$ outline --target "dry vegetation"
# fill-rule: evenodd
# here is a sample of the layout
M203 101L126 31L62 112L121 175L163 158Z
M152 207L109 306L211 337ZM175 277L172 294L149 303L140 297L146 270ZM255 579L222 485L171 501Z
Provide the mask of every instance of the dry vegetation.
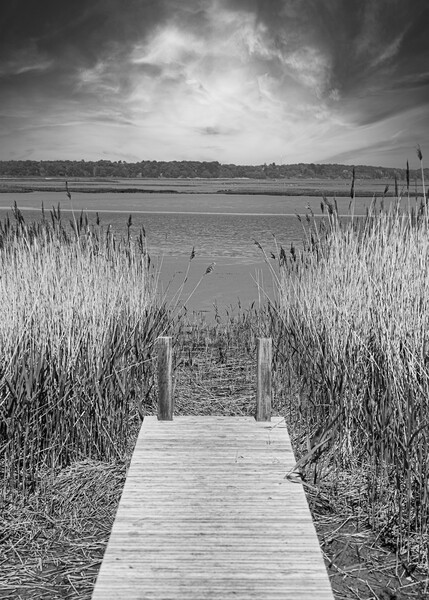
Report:
M377 563L386 567L389 562L382 552L392 551L395 577L379 592L390 597L426 597L429 590L429 344L428 331L429 309L429 215L425 196L412 207L407 188L406 199L411 205L402 213L400 193L387 210L374 201L365 218L350 218L341 222L334 203L323 201L327 216L321 223L308 217L311 226L303 252L279 250L278 305L270 307L271 321L270 331L275 341L278 376L285 384L284 404L305 484L312 494L327 501L324 527L319 520L319 530L322 535L328 522L343 513L343 522L337 523L340 536L333 536L328 525L328 545L336 541L337 553L331 561L334 566L337 557L355 556L356 587L348 586L350 595L338 597L379 597L368 583L386 580L381 569L362 570L361 557L369 552L366 540L376 540ZM338 581L350 574L350 564L345 570L340 568ZM343 536L346 541L341 546L337 539Z
M166 319L154 305L154 291L148 275L147 257L142 236L135 244L128 240L117 240L98 226L90 227L83 217L72 222L70 228L64 228L59 211L52 212L52 219L27 227L17 208L14 223L5 222L0 229L0 302L2 309L0 328L1 363L0 382L0 480L5 495L15 489L20 495L37 488L39 473L49 468L54 471L82 458L107 460L123 456L130 426L148 395L151 384L151 350L157 333L166 323Z
M91 226L83 214L66 225L62 220L59 208L37 223L27 225L16 206L13 219L0 223L0 301L2 308L0 327L0 506L0 598L54 598L73 593L90 595L91 573L95 572L119 497L127 459L141 416L153 400L154 370L152 355L154 340L168 325L167 313L157 305L143 231L133 243L129 237L119 240L97 222Z
M359 494L355 501L365 505L371 522L386 542L393 543L411 572L416 568L428 569L429 529L428 456L429 428L429 349L428 327L429 315L429 231L426 207L418 214L401 215L394 205L388 212L371 210L366 219L341 225L334 210L330 214L326 231L314 230L310 252L302 255L281 270L280 305L277 314L282 332L282 350L289 373L299 387L299 409L295 415L307 436L308 452L301 463L313 465L312 483L327 482L337 488L337 474L346 469L357 477Z
M278 250L278 302L261 309L239 310L209 324L178 311L179 299L167 326L167 312L154 306L143 239L133 246L128 239L118 242L98 226L90 227L82 218L67 230L54 211L52 222L27 228L17 211L15 224L3 224L0 234L1 269L0 294L8 316L1 328L2 364L0 391L3 503L0 521L0 598L89 598L113 520L140 418L153 411L153 369L151 349L156 336L167 329L175 334L175 381L176 413L245 415L253 412L256 337L271 335L274 349L274 412L286 417L298 460L296 470L303 479L337 600L351 598L365 600L426 598L429 590L428 537L429 335L429 221L425 200L413 210L401 215L398 202L387 211L373 206L366 218L340 221L334 203L324 200L327 216L321 223L309 218L310 228L303 252Z

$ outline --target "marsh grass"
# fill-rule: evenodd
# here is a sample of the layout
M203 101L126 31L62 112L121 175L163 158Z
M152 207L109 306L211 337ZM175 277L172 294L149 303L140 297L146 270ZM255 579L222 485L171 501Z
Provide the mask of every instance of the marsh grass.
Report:
M188 315L181 325L175 349L175 376L174 385L176 414L217 415L239 416L255 414L255 360L257 328L256 311L252 306L249 310L234 312L232 308L226 309L225 314L222 318L218 315L214 322L206 322L204 318L197 315Z
M0 303L2 314L0 325L0 480L4 495L14 491L24 495L36 488L41 474L48 468L55 472L74 461L84 459L100 460L119 459L124 455L130 427L151 407L154 382L153 347L156 337L168 327L167 313L155 303L155 294L144 237L141 231L135 241L116 238L97 221L91 226L83 213L66 226L62 221L60 208L55 209L39 223L26 224L19 210L15 207L13 220L7 218L0 226Z
M374 200L365 218L340 219L334 202L324 200L326 219L318 222L310 217L311 225L302 252L283 253L278 276L279 303L270 307L271 331L275 340L278 374L287 384L290 399L285 398L290 428L294 434L300 458L297 465L309 485L329 488L329 494L366 519L384 541L396 549L399 560L411 573L418 567L428 572L429 525L429 328L429 234L427 206L423 201L405 213L401 212L399 197L388 209L380 208ZM350 473L350 482L345 486L345 473Z
M273 336L274 397L273 413L286 416L298 461L296 467L302 478L330 569L335 569L340 580L350 582L350 588L336 597L370 598L395 590L396 598L419 598L414 578L417 567L427 570L428 390L427 285L428 221L424 202L404 216L396 202L388 212L374 204L364 219L339 220L335 202L324 199L325 219L320 223L309 215L304 224L305 250L276 248L279 269L273 274L278 285L278 301L216 318L211 324L182 310L188 271L171 308L180 308L180 319L154 306L148 281L144 234L136 240L116 240L97 223L92 228L82 214L66 228L57 209L39 226L26 226L16 212L13 223L3 223L1 252L7 248L9 269L16 264L14 285L23 290L25 323L34 324L34 299L19 274L39 267L39 281L56 282L36 292L39 303L49 306L50 290L61 296L54 269L44 269L45 262L66 272L70 252L84 262L79 281L97 282L97 273L103 274L103 282L93 284L95 290L108 284L113 264L119 279L111 281L116 301L106 302L107 292L89 293L83 317L59 336L49 336L43 327L35 328L13 362L15 378L22 383L14 397L5 383L2 410L9 406L8 433L15 422L14 453L3 444L4 458L18 460L16 472L4 470L4 487L32 491L21 504L5 504L2 528L4 553L3 574L11 586L5 591L27 598L54 598L61 594L71 598L89 598L114 516L141 416L154 410L153 341L162 332L174 333L176 414L254 414L256 337ZM62 379L45 365L46 379L34 377L36 384L27 389L25 368L32 349L49 347L54 365L68 365ZM37 436L36 419L30 419L30 400L44 419L41 431L51 432L51 445L38 447L26 433ZM133 297L133 288L144 295L131 304L115 289L122 286ZM127 270L137 273L141 287L126 288ZM36 476L23 478L26 456L26 464L34 464ZM34 264L26 254L33 245L41 256ZM58 363L58 348L67 347L64 363ZM82 340L102 339L103 343L83 346ZM140 320L135 319L132 306L141 307ZM357 548L351 559L344 558L349 548ZM68 348L88 348L88 352L68 352ZM62 449L60 433L66 436L65 453ZM366 557L366 570L355 565ZM64 418L68 427L53 426ZM96 338L100 326L106 337ZM43 325L58 322L50 316ZM96 444L87 441L95 431ZM78 362L83 353L89 362ZM101 366L95 379L93 367ZM377 548L377 556L366 551Z
M6 507L3 513L3 560L0 584L4 581L11 596L29 599L66 597L89 600L111 529L136 434L139 428L130 432L128 451L123 461L78 461L43 479L43 487L20 504ZM286 369L280 342L283 330L277 316L278 307L266 307L262 312L259 306L246 310L227 310L210 323L200 316L188 314L178 325L174 338L176 414L207 414L251 415L255 410L255 372L256 336L272 334L275 340L274 379L274 413L286 416L298 459L306 453L305 426L294 418L299 390L294 381L287 381L290 370ZM394 554L383 548L369 529L363 506L358 519L350 518L350 505L364 493L358 488L363 472L337 471L337 491L326 478L312 482L312 465L302 466L305 487L334 586L337 598L352 597L366 599L376 597L371 589L381 598L393 591L398 600L424 598L416 593L417 587L404 569L399 569Z
M54 478L47 473L35 493L14 503L3 506L0 518L0 531L2 568L0 574L0 598L23 600L44 600L61 598L90 599L97 574L111 530L125 479L127 461L113 463L83 460L74 463L58 472Z
M32 493L13 497L13 502L5 501L0 514L0 538L2 565L0 576L0 596L32 599L65 597L89 600L115 516L139 424L134 421L127 431L127 438L122 457L72 460L70 464L54 470L48 467L39 474L38 484ZM226 316L209 322L197 315L186 314L186 318L175 320L174 351L174 378L176 405L175 414L217 414L240 415L254 414L255 406L254 391L255 375L254 362L258 321L257 310L247 311L226 310ZM151 412L152 406L148 404L145 411Z

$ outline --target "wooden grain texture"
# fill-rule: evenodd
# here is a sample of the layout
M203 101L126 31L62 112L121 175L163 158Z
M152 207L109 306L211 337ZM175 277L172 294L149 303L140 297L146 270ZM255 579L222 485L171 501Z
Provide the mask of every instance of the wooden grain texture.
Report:
M219 600L232 598L240 600L334 600L302 485L284 478L295 462L284 420L277 417L270 422L258 422L249 417L190 417L177 417L172 421L160 421L155 417L145 417L132 459L121 500L92 598L98 600Z
M271 417L271 382L272 360L272 338L257 338L257 381L256 404L256 413L255 417L257 421L270 421Z
M171 337L159 337L157 340L157 350L158 356L157 367L158 389L158 420L173 420L173 412L172 369L172 341Z

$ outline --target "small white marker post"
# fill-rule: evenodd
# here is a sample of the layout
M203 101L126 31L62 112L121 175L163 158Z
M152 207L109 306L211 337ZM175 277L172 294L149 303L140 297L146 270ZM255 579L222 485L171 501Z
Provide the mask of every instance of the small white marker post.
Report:
M272 338L257 338L257 381L256 404L256 421L271 421L271 383L272 361Z

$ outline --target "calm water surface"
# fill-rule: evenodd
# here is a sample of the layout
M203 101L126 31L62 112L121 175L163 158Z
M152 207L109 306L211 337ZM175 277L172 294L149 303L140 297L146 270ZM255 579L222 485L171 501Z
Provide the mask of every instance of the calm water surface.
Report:
M71 218L71 210L78 214L83 209L91 213L99 212L102 224L109 225L118 233L125 231L128 215L132 215L132 234L136 234L141 226L145 227L150 254L161 266L161 287L170 298L180 285L186 269L187 260L194 246L196 253L188 283L182 299L186 299L206 268L213 261L217 262L214 271L206 277L187 303L191 310L210 312L215 304L219 307L232 306L239 301L244 305L273 293L272 277L261 252L255 244L256 239L268 252L276 250L276 243L289 249L292 242L298 246L303 240L303 227L296 215L305 215L309 206L316 216L321 214L320 199L313 197L292 197L213 194L143 194L111 193L106 194L74 193L70 203L64 193L50 192L0 194L0 217L4 217L15 201L27 220L40 219L42 202L46 211L60 203L65 218ZM349 200L341 197L338 201L339 213L348 214ZM356 214L364 214L369 199L360 199L356 207Z
M106 194L74 193L71 203L63 193L32 192L34 193L0 194L0 214L10 209L15 201L20 209L25 210L26 218L30 220L40 217L40 207L44 204L46 210L59 203L64 212L85 210L91 212L99 212L103 224L111 224L116 231L123 231L129 214L132 215L134 230L143 225L147 233L150 248L155 255L177 256L188 255L194 245L198 255L206 258L227 256L232 257L253 257L259 255L253 240L258 240L263 246L272 247L274 235L278 242L289 247L291 242L299 244L303 236L303 228L295 215L305 215L308 206L317 215L321 215L320 198L300 196L294 197L233 195L221 194L140 194L114 193ZM348 214L349 200L341 197L338 201L340 213ZM363 214L368 203L367 199L358 200L356 214Z

